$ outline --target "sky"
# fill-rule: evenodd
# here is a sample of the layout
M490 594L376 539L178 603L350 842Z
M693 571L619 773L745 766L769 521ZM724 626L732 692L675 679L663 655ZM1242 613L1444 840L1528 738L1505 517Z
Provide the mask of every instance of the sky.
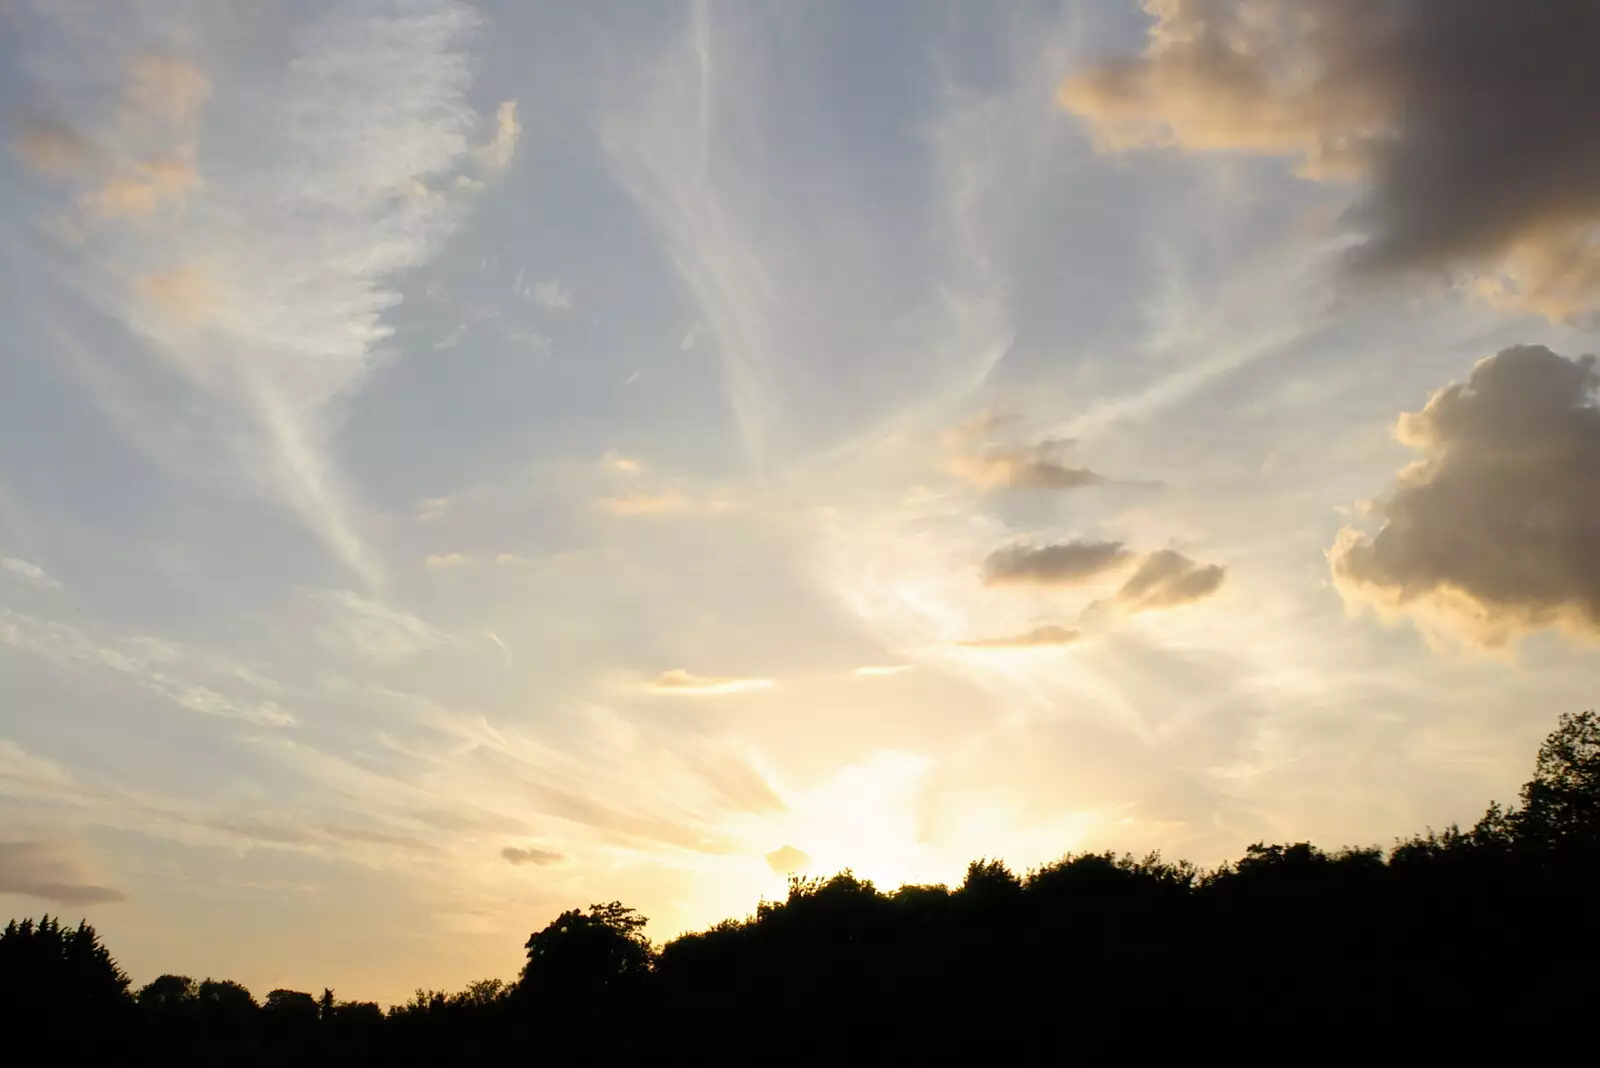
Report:
M1592 706L1600 676L1600 415L1593 351L1600 296L1600 73L1588 56L1600 16L1580 0L1257 0L472 2L453 0L6 0L0 11L0 898L9 914L87 916L139 984L167 971L388 1001L518 970L525 938L564 909L618 899L641 910L659 941L781 897L789 873L852 871L881 885L954 881L980 855L1026 870L1072 851L1112 849L1218 864L1257 841L1379 846L1513 799L1556 715Z

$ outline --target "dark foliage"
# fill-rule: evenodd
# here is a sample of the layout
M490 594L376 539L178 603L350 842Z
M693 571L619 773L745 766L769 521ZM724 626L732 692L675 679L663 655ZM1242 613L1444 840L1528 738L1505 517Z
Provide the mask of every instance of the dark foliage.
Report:
M486 979L454 994L425 990L385 1013L373 1004L276 989L260 1005L238 984L165 974L134 993L91 927L14 921L0 937L0 1020L11 1039L8 1064L60 1064L88 1055L151 1065L365 1065L723 1063L1064 1063L1076 1059L1222 1055L1241 1061L1462 1056L1499 1059L1507 1041L1524 1057L1539 1045L1582 1051L1597 992L1592 973L1600 943L1600 717L1567 714L1539 751L1534 777L1513 809L1493 805L1471 830L1430 831L1385 850L1254 844L1237 863L1208 872L1153 856L1074 855L1020 877L997 860L973 861L959 887L907 886L886 894L847 871L829 878L792 878L785 900L761 903L754 915L651 947L638 914L615 901L566 912L526 941L527 963L516 985Z

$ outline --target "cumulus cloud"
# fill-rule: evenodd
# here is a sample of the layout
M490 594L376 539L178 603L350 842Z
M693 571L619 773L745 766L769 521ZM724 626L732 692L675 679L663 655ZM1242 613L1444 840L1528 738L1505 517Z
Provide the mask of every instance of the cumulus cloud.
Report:
M982 581L989 586L1019 584L1054 585L1080 584L1125 564L1132 557L1121 542L1090 542L1077 541L1040 547L1018 544L996 550L987 557L981 568Z
M749 693L772 688L772 680L757 678L720 677L705 677L692 674L683 668L667 670L650 683L649 689L661 693L696 695L711 695Z
M1068 79L1059 89L1060 104L1090 121L1101 147L1116 151L1151 145L1296 157L1307 178L1362 181L1365 191L1350 218L1367 236L1352 263L1365 272L1448 269L1478 275L1478 287L1492 297L1558 318L1595 310L1600 300L1600 248L1592 238L1600 219L1600 142L1591 133L1600 118L1600 68L1591 61L1589 46L1600 34L1600 7L1589 3L1513 4L1498 0L1420 0L1383 4L1325 0L1144 0L1153 20L1143 55L1106 60Z
M0 569L18 579L28 583L49 588L58 588L60 584L41 567L28 561L12 557L0 558Z
M0 894L14 894L73 906L126 901L126 895L119 890L93 882L77 859L57 845L35 841L0 841Z
M1053 625L1045 625L1020 634L1008 636L961 641L956 643L964 647L993 649L1006 648L1033 648L1062 646L1076 642L1082 635L1081 630Z
M1541 346L1516 346L1480 361L1464 383L1452 383L1434 394L1422 411L1402 415L1395 430L1400 441L1422 453L1422 458L1401 471L1390 494L1373 506L1383 526L1372 537L1347 527L1329 553L1335 583L1348 601L1411 616L1429 630L1441 626L1485 646L1497 646L1537 628L1556 626L1600 637L1600 571L1595 554L1600 542L1600 410L1595 403L1600 381L1593 355L1569 360Z
M1115 605L1125 611L1134 612L1178 606L1204 599L1217 591L1224 580L1225 568L1220 565L1201 565L1180 552L1168 549L1155 551L1144 556L1136 570L1118 591L1113 600Z
M532 865L543 866L558 864L566 859L563 854L531 847L526 848L506 847L500 851L501 857L514 866Z
M765 855L765 859L770 868L777 873L787 875L804 869L813 860L809 855L795 847L788 845L784 845Z
M570 308L572 304L571 293L557 279L533 284L529 297L539 306L553 310Z

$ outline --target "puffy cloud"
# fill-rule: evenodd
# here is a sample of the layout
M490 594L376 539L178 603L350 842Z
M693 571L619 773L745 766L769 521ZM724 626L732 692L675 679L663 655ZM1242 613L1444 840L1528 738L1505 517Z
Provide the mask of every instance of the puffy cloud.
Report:
M1553 625L1600 637L1600 567L1595 561L1600 541L1600 412L1594 395L1600 384L1593 355L1569 360L1541 346L1517 346L1480 361L1464 383L1454 383L1436 392L1422 411L1403 415L1396 426L1397 438L1424 456L1400 472L1392 492L1373 507L1384 523L1374 536L1346 528L1328 555L1337 586L1349 602L1370 604L1390 614L1406 612L1426 628L1444 627L1486 646L1500 645L1528 631Z
M813 860L808 854L790 845L783 845L778 849L766 854L765 859L770 868L777 873L787 875L804 869Z
M14 894L73 906L125 901L127 896L119 890L92 882L77 860L58 846L36 841L0 841L0 894Z
M469 558L459 553L450 553L446 554L431 554L425 557L424 563L427 568L437 570L459 568L469 563Z
M532 865L547 866L560 863L566 859L563 854L531 847L526 848L506 847L500 853L501 857L514 866Z
M1220 565L1200 565L1182 553L1170 549L1156 551L1146 555L1135 572L1116 593L1114 603L1124 611L1133 612L1184 605L1203 599L1220 589L1226 570Z
M1125 564L1132 557L1121 542L1086 542L1079 541L1040 547L1018 544L996 550L987 557L982 566L982 578L986 585L1028 584L1051 585L1079 584Z
M1044 625L1018 635L962 641L956 644L971 648L1034 648L1063 646L1077 641L1082 635L1081 630L1053 625Z
M533 284L529 295L535 304L548 309L569 309L572 304L571 293L557 279Z
M706 677L694 675L682 668L665 671L648 686L651 690L662 693L696 695L713 695L757 692L773 687L773 682L769 679L726 677Z
M1591 133L1600 117L1600 68L1591 61L1589 46L1600 34L1600 7L1587 3L1512 4L1499 0L1409 0L1397 4L1338 0L1144 0L1154 20L1143 55L1106 60L1065 81L1058 101L1090 122L1101 146L1114 151L1153 145L1298 157L1306 177L1362 181L1367 189L1351 218L1368 236L1352 262L1364 272L1447 268L1480 274L1479 288L1493 297L1559 318L1594 309L1600 300L1600 251L1590 237L1600 218L1600 142Z
M18 579L32 584L50 588L58 588L60 584L41 567L28 561L12 557L0 558L0 569Z

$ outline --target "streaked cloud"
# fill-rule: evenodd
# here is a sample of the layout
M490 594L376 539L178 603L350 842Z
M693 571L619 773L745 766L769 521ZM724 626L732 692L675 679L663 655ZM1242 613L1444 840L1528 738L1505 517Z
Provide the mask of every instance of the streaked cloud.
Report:
M69 906L93 905L126 901L128 896L121 891L96 883L77 858L57 844L24 840L20 841L0 841L0 894L12 894Z
M561 863L567 859L565 855L557 852L531 847L517 847L507 846L500 851L500 856L513 866L548 866Z
M1372 507L1382 526L1373 536L1346 527L1328 555L1337 586L1349 602L1412 617L1424 628L1446 630L1483 645L1497 646L1544 627L1558 627L1600 638L1600 571L1594 560L1600 538L1600 378L1593 355L1569 360L1542 346L1516 346L1480 361L1467 378L1437 391L1422 410L1401 416L1395 436L1423 456L1400 472L1395 487Z
M1588 133L1600 119L1600 75L1587 60L1586 43L1600 33L1600 10L1583 3L1558 4L1533 15L1521 6L1492 0L1415 0L1382 13L1342 0L1266 0L1246 5L1220 0L1145 0L1153 23L1143 55L1103 61L1063 82L1061 105L1089 120L1102 146L1114 151L1154 146L1290 156L1299 160L1301 174L1323 180L1355 180L1365 188L1350 220L1366 237L1351 261L1364 272L1452 270L1476 275L1478 289L1500 300L1559 319L1593 310L1600 297L1600 257L1589 234L1600 219L1600 148ZM1488 69L1501 91L1493 107L1476 98Z
M866 665L857 667L852 674L863 677L887 677L901 674L911 670L914 665L906 664L896 664L892 665Z
M1053 647L1071 644L1082 638L1082 631L1075 628L1067 628L1056 625L1044 625L1022 633L1009 636L966 640L956 643L964 647L988 649L1007 649Z
M682 668L667 670L650 683L649 689L659 693L694 695L716 695L750 693L770 689L774 684L771 679L753 678L697 676Z
M1222 585L1226 569L1220 565L1201 565L1177 550L1163 549L1145 555L1136 570L1116 593L1112 603L1123 611L1136 612L1181 606L1201 600L1214 594Z
M981 576L985 585L1071 585L1080 584L1123 566L1132 559L1132 555L1121 542L1075 542L1038 546L1020 543L994 550L983 562Z

